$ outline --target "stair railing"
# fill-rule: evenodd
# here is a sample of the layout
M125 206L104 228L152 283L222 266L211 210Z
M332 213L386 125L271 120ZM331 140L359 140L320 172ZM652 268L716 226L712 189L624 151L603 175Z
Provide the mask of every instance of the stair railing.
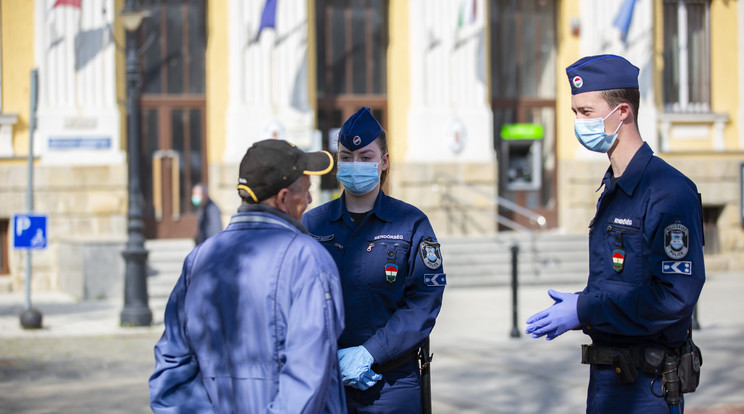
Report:
M462 235L468 235L468 225L483 234L492 233L471 215L475 214L492 219L498 224L520 233L531 233L545 229L547 222L545 217L533 211L497 195L490 193L460 179L456 178L449 174L441 172L436 175L436 182L431 186L432 191L440 195L440 204L448 219L448 229L452 234L454 225L460 224ZM479 207L473 203L455 195L457 189L457 194L461 193L460 189L484 197L492 203L492 209ZM530 226L526 226L497 213L498 206L528 219Z

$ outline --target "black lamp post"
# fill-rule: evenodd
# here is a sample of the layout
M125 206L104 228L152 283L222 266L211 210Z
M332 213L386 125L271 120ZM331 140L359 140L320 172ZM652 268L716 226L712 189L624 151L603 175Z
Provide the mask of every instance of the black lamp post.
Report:
M143 20L147 16L145 12L136 10L133 0L127 0L124 9L118 14L126 31L126 69L127 115L128 187L128 237L126 246L122 253L125 263L124 307L120 315L121 326L143 326L150 325L152 321L152 313L148 306L148 298L146 264L148 253L144 246L143 199L140 175L140 146L138 101L140 81L136 34Z

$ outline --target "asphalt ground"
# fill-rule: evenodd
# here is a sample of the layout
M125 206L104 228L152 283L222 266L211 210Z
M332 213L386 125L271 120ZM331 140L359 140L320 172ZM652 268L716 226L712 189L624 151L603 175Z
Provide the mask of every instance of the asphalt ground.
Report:
M150 302L155 322L150 327L126 328L118 326L122 305L119 301L77 302L62 293L32 293L32 305L42 311L45 319L41 330L25 330L20 327L18 316L25 307L23 295L0 294L0 413L149 413L147 380L154 366L152 348L162 332L163 297ZM510 287L447 288L441 313L432 335L432 400L433 412L439 414L512 413L540 413L575 414L584 412L589 367L580 364L580 344L588 342L581 332L569 332L552 341L533 339L522 333L526 317L550 305L546 291L548 287L569 291L580 290L581 284L558 286L524 286L519 289L517 315L519 338L512 337L512 295ZM686 414L744 414L744 300L744 273L717 273L709 275L698 306L698 318L701 328L693 334L703 353L701 383L696 393L686 394Z

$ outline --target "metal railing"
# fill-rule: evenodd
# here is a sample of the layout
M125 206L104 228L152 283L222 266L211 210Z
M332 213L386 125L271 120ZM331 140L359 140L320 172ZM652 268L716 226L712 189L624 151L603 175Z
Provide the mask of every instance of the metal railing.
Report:
M472 216L475 214L493 220L500 225L521 233L531 233L545 229L547 222L545 217L535 212L497 195L493 194L442 171L435 176L436 182L431 186L432 191L440 195L440 204L447 215L450 234L453 226L460 224L463 235L467 235L469 226L484 234L493 233ZM492 204L489 208L479 207L473 203L455 195L455 188L459 194L463 190L483 197ZM530 226L526 226L497 213L499 207L505 209L528 219Z

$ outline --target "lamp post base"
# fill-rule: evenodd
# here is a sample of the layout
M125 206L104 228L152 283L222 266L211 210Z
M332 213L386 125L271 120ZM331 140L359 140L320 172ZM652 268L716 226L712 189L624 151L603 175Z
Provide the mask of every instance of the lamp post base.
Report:
M32 308L28 308L20 314L20 323L23 329L40 329L42 326L42 313L38 309Z
M126 327L141 326L149 326L152 322L152 312L147 306L141 305L132 305L124 308L120 314L120 321L121 325Z

